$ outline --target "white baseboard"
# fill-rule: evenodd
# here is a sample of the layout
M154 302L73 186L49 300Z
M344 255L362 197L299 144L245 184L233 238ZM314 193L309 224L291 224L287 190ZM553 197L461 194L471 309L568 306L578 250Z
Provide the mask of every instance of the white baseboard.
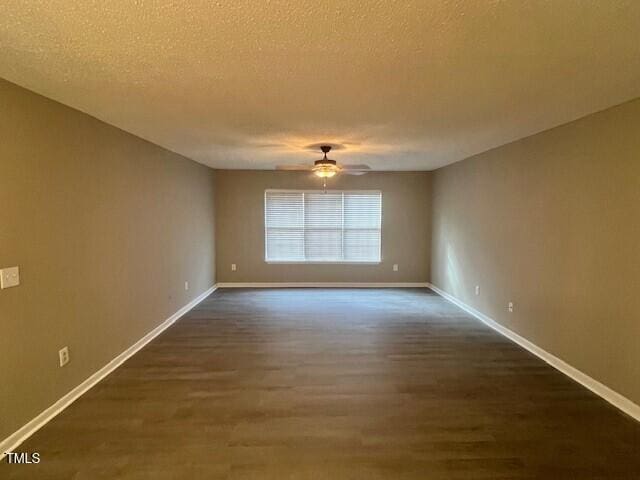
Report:
M218 288L426 288L429 284L425 282L390 282L386 283L368 282L280 282L251 282L247 283L239 282L224 282L216 284Z
M78 398L99 382L180 318L216 290L217 286L215 285L184 306L147 334L69 392L18 430L5 439L0 444L0 462L7 452L11 452L43 426L74 402Z
M582 385L634 419L640 422L640 406L562 360L548 352L487 316L466 304L448 293L429 283L429 288L501 334L530 352L569 377Z

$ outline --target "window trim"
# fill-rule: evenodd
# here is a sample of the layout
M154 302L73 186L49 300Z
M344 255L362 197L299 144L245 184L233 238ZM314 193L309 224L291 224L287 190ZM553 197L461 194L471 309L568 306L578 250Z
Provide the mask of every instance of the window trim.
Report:
M264 246L264 262L268 264L308 265L378 265L383 263L382 249L383 235L383 192L380 190L332 190L310 189L265 189L263 198L264 204L263 220L264 226L264 234L263 238ZM339 193L344 194L348 193L369 194L380 194L380 230L379 257L379 261L351 261L347 260L337 261L325 261L277 260L271 260L267 259L267 224L266 220L267 212L267 193Z

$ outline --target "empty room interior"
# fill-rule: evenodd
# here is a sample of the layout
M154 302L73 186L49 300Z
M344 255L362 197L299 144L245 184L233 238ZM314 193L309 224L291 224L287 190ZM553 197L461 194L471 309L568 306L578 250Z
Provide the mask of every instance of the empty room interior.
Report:
M444 479L640 479L640 2L628 0L574 1L244 1L152 2L53 0L42 2L4 0L0 12L0 479L303 479Z

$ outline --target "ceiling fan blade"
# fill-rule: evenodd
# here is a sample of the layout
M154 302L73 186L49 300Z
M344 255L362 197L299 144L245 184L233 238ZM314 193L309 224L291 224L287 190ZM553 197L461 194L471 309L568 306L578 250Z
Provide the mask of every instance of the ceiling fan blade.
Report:
M339 173L347 175L355 175L357 176L364 175L370 172L370 170L343 170Z
M275 170L294 171L308 171L312 169L312 166L306 165L277 165Z
M358 165L339 165L341 169L347 171L351 170L352 171L354 170L367 171L371 170L369 166L364 164L360 164Z

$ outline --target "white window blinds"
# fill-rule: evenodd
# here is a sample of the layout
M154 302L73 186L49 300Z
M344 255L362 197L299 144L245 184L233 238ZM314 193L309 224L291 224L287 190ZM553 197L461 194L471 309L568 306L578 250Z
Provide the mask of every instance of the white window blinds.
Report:
M381 247L381 192L361 191L316 191L266 190L265 195L265 240L266 260L276 262L379 262Z

